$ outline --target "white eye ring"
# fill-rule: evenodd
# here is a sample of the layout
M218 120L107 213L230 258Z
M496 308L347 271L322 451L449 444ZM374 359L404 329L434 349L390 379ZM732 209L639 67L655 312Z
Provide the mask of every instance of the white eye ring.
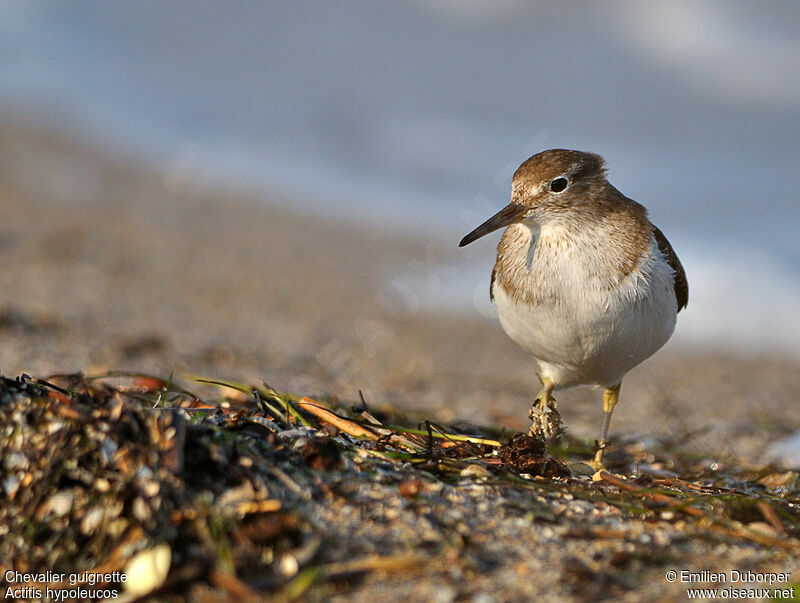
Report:
M569 183L568 179L562 176L554 179L550 182L549 187L550 191L558 194L568 189Z

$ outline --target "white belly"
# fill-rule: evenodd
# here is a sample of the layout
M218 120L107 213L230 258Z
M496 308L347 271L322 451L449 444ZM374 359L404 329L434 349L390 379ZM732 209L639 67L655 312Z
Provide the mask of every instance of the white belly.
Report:
M534 356L540 365L540 376L551 379L559 388L579 384L594 384L608 387L620 383L624 374L650 356L666 343L675 328L677 305L673 284L673 272L658 250L654 248L652 253L643 259L639 267L615 288L610 290L598 284L585 263L576 262L568 256L554 258L545 266L530 266L531 281L549 292L550 303L527 303L514 300L502 286L495 282L493 293L502 327L515 342Z

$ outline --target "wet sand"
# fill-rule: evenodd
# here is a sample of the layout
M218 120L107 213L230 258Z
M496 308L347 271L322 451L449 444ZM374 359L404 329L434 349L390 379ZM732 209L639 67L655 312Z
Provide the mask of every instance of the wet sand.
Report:
M308 215L292 209L292 200L202 186L167 167L147 164L122 152L0 115L0 254L0 370L9 377L24 372L43 376L55 372L121 370L142 370L166 376L172 371L260 382L295 393L357 401L360 389L370 404L413 410L433 419L481 424L498 423L516 431L525 428L528 405L539 387L531 360L507 338L498 324L475 313L411 310L384 285L387 270L407 262L421 270L454 252L447 243ZM750 356L746 350L683 349L671 344L627 376L611 435L635 435L656 446L654 438L679 439L694 432L684 443L734 461L737 455L756 458L769 444L800 426L800 382L797 359L779 353ZM559 407L571 434L593 439L600 420L600 393L585 387L558 393Z

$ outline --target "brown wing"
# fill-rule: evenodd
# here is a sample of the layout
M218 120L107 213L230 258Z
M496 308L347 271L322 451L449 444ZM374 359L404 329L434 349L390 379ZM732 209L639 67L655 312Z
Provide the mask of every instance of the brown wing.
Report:
M687 306L688 302L688 283L685 271L680 261L666 237L659 228L651 224L654 236L660 251L664 255L675 274L674 279L674 288L679 311Z
M496 264L492 271L490 283L490 300L494 302L493 288L496 276L496 269L497 271Z

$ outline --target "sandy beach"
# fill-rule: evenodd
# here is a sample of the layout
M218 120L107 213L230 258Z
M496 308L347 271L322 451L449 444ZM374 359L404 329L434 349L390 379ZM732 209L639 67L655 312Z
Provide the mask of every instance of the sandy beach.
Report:
M453 254L457 242L393 233L293 211L291 199L273 199L250 192L199 187L167 166L149 165L119 151L6 115L0 118L0 187L2 268L0 275L0 367L5 375L120 369L148 371L165 376L171 371L268 382L281 390L357 401L359 389L371 404L409 409L438 420L502 424L515 431L525 428L527 408L539 385L530 359L507 338L498 324L475 313L408 309L385 284L390 269L411 264L419 270ZM687 445L725 457L758 457L769 444L800 426L800 387L796 360L780 353L751 355L747 350L682 349L672 343L627 377L611 434L651 438L688 438ZM556 396L571 435L593 439L600 417L600 393L581 387Z
M0 4L0 573L4 596L20 600L323 601L359 602L684 601L688 598L800 600L800 169L800 33L800 3L693 3L421 2L399 3L78 3ZM689 301L665 347L625 375L601 467L588 465L600 433L603 391L586 387L555 391L558 412L548 413L547 429L529 433L529 407L541 387L534 359L506 336L488 296L499 231L460 249L458 241L512 200L580 189L582 171L572 159L535 172L531 187L515 176L525 159L548 149L571 149L601 154L612 187L643 206L678 254L688 277ZM611 229L614 239L636 247L628 232Z
M171 575L158 593L221 600L306 591L311 600L512 600L683 599L687 586L663 577L677 567L790 573L798 566L794 496L797 475L758 463L768 446L800 426L798 361L781 353L750 355L747 350L684 349L671 343L626 378L606 458L630 469L649 457L655 465L634 480L603 473L599 485L555 462L565 473L542 477L526 473L542 459L513 471L488 449L476 464L473 448L433 447L430 439L390 435L414 446L406 451L386 438L341 437L361 433L360 426L333 414L336 425L315 419L315 428L304 432L280 414L232 409L205 417L157 412L161 390L150 392L156 403L86 384L84 396L41 395L20 381L2 380L7 437L1 442L7 461L4 483L12 502L1 510L7 531L22 533L32 517L50 518L35 525L53 536L45 545L21 538L4 540L4 556L40 567L43 558L87 568L113 558L116 570L132 567L110 552L120 538L105 538L120 521L138 552L170 551ZM452 255L457 244L294 211L291 200L201 186L171 170L80 138L7 117L0 118L0 253L0 368L5 376L142 371L167 379L173 371L272 386L282 391L345 403L341 414L363 394L370 409L384 417L387 410L453 425L505 426L510 433L527 428L527 409L539 385L530 359L507 338L498 324L477 313L425 309L408 303L390 283L391 270L410 265L421 274ZM587 442L595 438L600 416L600 392L579 388L556 395L569 434ZM207 539L210 516L195 520L211 499L213 520L231 529ZM94 537L104 553L96 557L91 546L66 550L84 537ZM130 507L133 511L85 529L88 521ZM256 505L256 514L231 517L237 504ZM283 574L282 549L295 561L294 569ZM524 448L507 455L509 466L526 458ZM109 466L97 466L108 449L118 450ZM233 545L235 564L219 553ZM54 507L67 515L52 520Z

